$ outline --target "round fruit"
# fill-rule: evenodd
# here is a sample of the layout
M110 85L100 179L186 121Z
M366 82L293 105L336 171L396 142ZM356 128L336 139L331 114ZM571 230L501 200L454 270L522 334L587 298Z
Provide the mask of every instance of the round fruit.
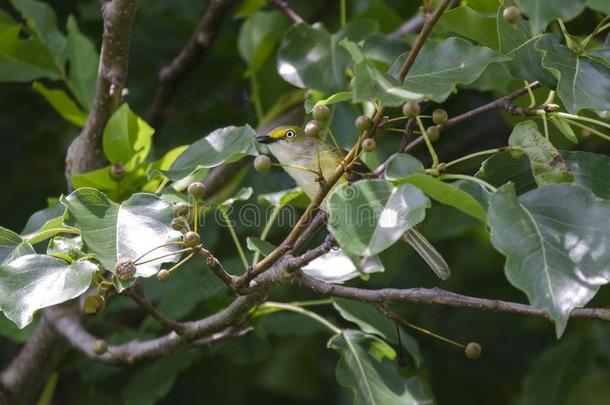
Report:
M93 349L94 353L99 356L100 355L102 355L107 352L108 348L107 343L103 340L97 340L94 344Z
M313 112L313 118L318 121L325 122L329 119L330 115L330 109L325 105L318 105L314 107Z
M503 12L503 17L506 22L510 24L514 24L521 16L522 14L519 8L514 6L510 6L510 7L505 8Z
M448 113L443 109L435 109L432 114L432 121L436 124L440 124L445 123L448 119Z
M478 343L474 342L469 342L471 343L468 343L465 349L465 355L470 359L476 360L477 359L481 356L482 349L480 345Z
M420 114L421 111L418 103L412 101L408 101L410 102L405 103L402 108L403 115L408 118L413 118Z
M320 126L318 122L314 120L310 120L306 125L304 129L305 134L310 137L315 137L319 135L320 131Z
M186 221L183 217L176 217L174 218L173 218L170 224L170 225L174 230L181 231L186 228L187 228L188 225Z
M122 180L124 178L125 174L125 168L123 164L121 163L117 163L111 166L110 167L109 172L110 176L113 181L118 182Z
M133 261L129 260L122 260L117 262L114 269L114 273L118 278L122 280L126 280L130 279L134 277L136 272L136 266Z
M362 147L365 152L370 152L376 149L376 143L374 139L370 138L367 138L362 141Z
M188 187L188 194L195 198L199 198L203 197L204 193L205 186L200 182L192 182Z
M254 160L253 165L256 171L261 172L266 172L270 170L272 164L271 160L268 156L264 155L258 155Z
M177 216L183 217L187 216L190 208L189 204L182 202L180 202L174 205L174 214Z
M163 269L159 271L156 276L159 281L164 282L168 281L170 278L171 274L168 270L164 269Z
M372 126L372 120L368 117L364 115L358 116L355 122L355 124L356 128L360 131L364 131L369 130Z
M437 127L439 126L432 126L427 129L426 133L431 142L437 142L440 137L440 129Z
M193 231L188 231L184 236L184 241L185 245L189 247L193 247L197 246L200 242L200 238L199 234Z
M94 315L103 311L106 305L104 297L99 295L90 295L85 298L83 306L84 313L90 315Z

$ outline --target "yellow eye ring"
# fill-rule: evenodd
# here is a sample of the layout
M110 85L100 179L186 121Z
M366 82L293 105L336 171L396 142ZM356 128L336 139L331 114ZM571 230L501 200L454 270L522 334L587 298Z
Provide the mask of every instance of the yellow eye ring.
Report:
M287 130L285 133L285 137L288 139L290 139L294 138L295 134L296 133L292 130Z

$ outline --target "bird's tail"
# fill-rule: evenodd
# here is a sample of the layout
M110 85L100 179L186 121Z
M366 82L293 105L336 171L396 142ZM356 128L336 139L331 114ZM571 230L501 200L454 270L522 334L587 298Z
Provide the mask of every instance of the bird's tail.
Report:
M410 244L431 268L440 279L446 280L451 276L451 272L449 266L442 256L422 234L413 228L403 234L402 239L406 242Z

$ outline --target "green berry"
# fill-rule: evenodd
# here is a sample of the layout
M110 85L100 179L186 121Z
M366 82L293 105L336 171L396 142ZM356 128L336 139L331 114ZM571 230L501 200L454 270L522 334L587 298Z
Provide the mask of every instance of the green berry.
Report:
M120 162L110 166L109 171L110 176L113 181L118 182L119 182L124 178L125 174L125 168L123 164Z
M94 353L99 356L102 355L107 352L108 348L107 343L103 340L97 340L94 344L93 349Z
M156 276L159 281L164 282L168 281L170 278L171 274L168 270L164 269L163 269L159 271Z
M305 134L310 137L315 137L319 135L320 131L320 126L318 122L314 120L310 120L306 125L304 129Z
M367 138L362 141L362 147L365 152L370 152L376 149L376 143L374 139L370 138Z
M114 269L114 273L119 279L124 280L128 280L134 277L136 272L136 267L133 261L129 260L122 260L117 262Z
M193 231L188 231L184 236L184 242L187 247L193 247L197 246L200 242L200 238L199 234Z
M405 103L402 108L403 115L408 118L413 118L420 114L421 111L418 103L412 101L408 101L410 102Z
M318 121L325 122L329 119L330 115L330 109L325 105L318 105L314 107L313 112L313 118Z
M474 360L478 359L481 355L482 349L480 345L478 343L474 342L469 342L471 343L468 343L465 349L465 355L470 359Z
M503 17L506 22L510 24L514 24L520 18L522 14L520 9L519 8L514 6L510 6L510 7L505 8L503 12Z
M104 297L100 295L90 295L85 298L83 306L84 313L88 315L94 315L100 313L104 310L106 305Z
M186 220L182 217L176 217L174 218L173 218L170 224L170 225L174 230L181 231L186 228L187 228L188 225Z
M261 173L269 171L272 163L270 158L268 156L264 155L258 155L254 160L253 165L256 171L261 172Z
M356 128L360 131L364 131L369 130L372 126L372 120L368 117L364 115L358 116L355 122L355 124Z
M440 124L445 123L448 119L448 113L443 109L435 109L432 114L432 121L436 124Z
M426 132L428 137L431 142L437 142L440 137L440 129L437 127L439 126L432 126L428 128Z
M174 214L177 216L183 217L187 216L190 208L189 204L182 202L180 202L174 205Z
M200 182L192 182L188 187L188 194L195 198L199 198L203 197L204 193L205 186Z

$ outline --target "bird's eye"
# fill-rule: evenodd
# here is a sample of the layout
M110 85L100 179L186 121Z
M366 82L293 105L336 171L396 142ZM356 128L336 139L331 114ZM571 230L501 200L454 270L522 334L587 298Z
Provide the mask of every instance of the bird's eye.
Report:
M285 133L285 137L288 139L290 139L294 138L295 134L296 133L292 130L287 130Z

